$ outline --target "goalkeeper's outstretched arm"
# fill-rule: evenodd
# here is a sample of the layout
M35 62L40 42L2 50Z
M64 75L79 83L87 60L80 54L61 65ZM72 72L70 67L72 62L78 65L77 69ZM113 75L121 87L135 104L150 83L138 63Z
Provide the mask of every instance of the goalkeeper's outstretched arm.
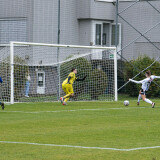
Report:
M85 78L77 78L76 81L84 81L85 80L87 76L83 77Z

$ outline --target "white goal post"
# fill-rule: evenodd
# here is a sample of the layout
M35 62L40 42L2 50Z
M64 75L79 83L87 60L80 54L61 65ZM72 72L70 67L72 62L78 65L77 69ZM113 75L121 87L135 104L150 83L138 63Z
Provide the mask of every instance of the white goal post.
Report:
M80 78L87 74L87 79L84 83L82 82L76 82L75 87L75 93L77 93L74 100L82 101L83 100L88 101L92 100L117 101L117 58L116 47L86 46L74 45L50 44L42 43L20 42L16 42L12 41L10 44L10 50L9 48L10 56L10 90L10 96L9 100L12 105L15 102L27 102L50 101L54 101L59 99L64 93L61 88L61 84L70 72L71 67L75 67L78 69ZM25 95L27 91L26 87L27 75L30 81L28 89L29 95ZM4 58L6 59L2 58L1 62L2 61L6 61L7 57ZM4 51L8 50L9 46Z

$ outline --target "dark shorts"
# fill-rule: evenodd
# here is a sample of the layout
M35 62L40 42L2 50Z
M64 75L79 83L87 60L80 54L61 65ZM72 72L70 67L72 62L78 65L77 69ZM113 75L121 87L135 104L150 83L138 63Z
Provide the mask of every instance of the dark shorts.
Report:
M140 91L141 96L142 95L146 95L146 90L145 92L142 88Z

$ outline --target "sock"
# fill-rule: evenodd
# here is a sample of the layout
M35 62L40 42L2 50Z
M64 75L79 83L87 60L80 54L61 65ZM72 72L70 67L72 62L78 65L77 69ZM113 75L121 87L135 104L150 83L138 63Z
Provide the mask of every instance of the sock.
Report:
M64 96L65 99L71 96L71 94L66 94L68 95Z
M67 102L69 99L70 98L65 98L64 102Z
M141 98L142 98L140 93L138 97L138 102L140 102Z
M0 106L2 104L0 101Z
M145 99L144 101L150 104L152 104L152 101L146 98Z

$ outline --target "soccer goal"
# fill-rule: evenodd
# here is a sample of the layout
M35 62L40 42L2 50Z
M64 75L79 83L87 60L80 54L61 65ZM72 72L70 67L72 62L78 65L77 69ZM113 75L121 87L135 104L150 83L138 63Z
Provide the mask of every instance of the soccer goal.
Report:
M65 94L62 89L61 84L66 79L72 68L76 68L78 72L76 76L79 78L86 76L88 77L82 82L74 82L73 86L74 90L74 96L70 101L117 101L117 63L116 48L114 47L81 46L75 45L64 45L50 44L40 43L18 42L11 42L9 46L3 47L0 51L1 58L0 59L1 71L1 75L4 82L1 86L1 99L6 102L10 102L12 104L15 102L43 102L58 101L60 97Z

